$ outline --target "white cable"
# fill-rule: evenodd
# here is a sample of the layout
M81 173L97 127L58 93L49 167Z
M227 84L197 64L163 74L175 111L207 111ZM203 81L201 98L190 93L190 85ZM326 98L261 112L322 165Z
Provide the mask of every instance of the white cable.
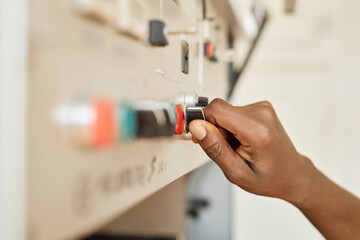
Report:
M163 20L163 0L160 0L160 20Z
M199 23L199 48L198 46L199 55L198 78L198 90L203 90L204 86L204 48L203 29L203 23L201 20Z

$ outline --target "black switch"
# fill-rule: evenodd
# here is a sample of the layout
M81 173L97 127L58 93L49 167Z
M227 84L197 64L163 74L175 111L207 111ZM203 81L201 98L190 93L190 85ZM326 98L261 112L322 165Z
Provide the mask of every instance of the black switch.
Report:
M207 106L209 101L207 97L205 97L199 96L198 99L196 106L202 107L206 107Z
M168 42L165 35L165 24L163 21L157 20L150 20L149 25L149 43L153 46L158 46L160 47L168 45Z
M181 43L181 49L182 55L181 53L182 71L183 73L188 74L189 72L189 43L184 40L182 40Z
M188 127L191 121L198 119L203 120L205 120L205 116L202 108L200 107L187 107L185 113L185 122L186 132L189 132L189 128Z

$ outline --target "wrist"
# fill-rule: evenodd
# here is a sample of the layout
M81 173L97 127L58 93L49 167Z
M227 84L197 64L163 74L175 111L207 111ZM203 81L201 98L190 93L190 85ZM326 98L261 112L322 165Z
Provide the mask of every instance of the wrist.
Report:
M306 206L311 199L317 185L317 182L319 182L322 175L320 171L316 168L310 159L306 157L299 154L299 161L300 165L293 177L294 179L293 183L291 187L290 193L287 198L283 199L299 208Z

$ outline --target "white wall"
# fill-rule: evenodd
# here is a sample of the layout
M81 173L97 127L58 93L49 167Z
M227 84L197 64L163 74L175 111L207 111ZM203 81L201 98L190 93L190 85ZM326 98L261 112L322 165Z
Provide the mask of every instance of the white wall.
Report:
M236 90L237 94L235 102L241 105L262 100L271 100L285 128L297 147L298 151L310 157L316 165L327 175L341 185L360 196L360 148L358 148L360 131L360 93L360 37L360 2L356 0L319 0L311 1L297 0L297 9L295 15L286 15L283 11L283 0L269 0L268 3L271 8L271 19L254 57ZM234 199L233 222L233 239L324 239L298 210L289 204L280 200L254 196L234 187L233 194Z
M26 229L25 230L26 178L26 97L27 41L27 0L0 0L0 239L18 240L25 239Z

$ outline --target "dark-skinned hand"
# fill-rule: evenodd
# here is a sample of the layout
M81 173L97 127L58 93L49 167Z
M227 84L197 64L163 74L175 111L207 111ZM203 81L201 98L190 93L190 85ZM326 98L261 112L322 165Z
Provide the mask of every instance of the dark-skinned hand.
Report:
M220 99L214 99L204 110L206 121L196 119L190 123L189 129L193 136L193 141L201 146L205 152L222 170L230 182L251 193L266 196L280 198L291 203L300 209L304 214L327 239L360 239L360 199L334 183L318 170L309 159L298 153L279 120L271 104L265 101L246 106L236 107Z

